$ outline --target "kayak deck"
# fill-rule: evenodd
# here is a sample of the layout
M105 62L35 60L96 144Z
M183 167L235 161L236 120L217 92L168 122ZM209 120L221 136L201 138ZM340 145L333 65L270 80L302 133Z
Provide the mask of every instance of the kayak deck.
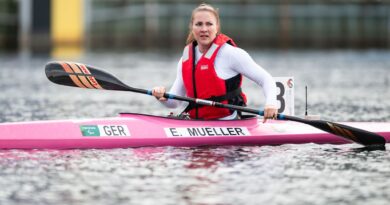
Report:
M253 117L240 120L219 121L185 120L140 114L124 113L118 117L86 120L65 120L47 121L4 123L0 124L0 148L5 149L71 149L76 148L80 149L95 148L119 148L153 146L182 146L223 145L270 145L312 143L325 144L341 144L350 142L342 138L301 123L288 121L272 120L263 123L257 117ZM388 143L390 140L390 123L384 122L349 122L344 124L374 132L385 137Z

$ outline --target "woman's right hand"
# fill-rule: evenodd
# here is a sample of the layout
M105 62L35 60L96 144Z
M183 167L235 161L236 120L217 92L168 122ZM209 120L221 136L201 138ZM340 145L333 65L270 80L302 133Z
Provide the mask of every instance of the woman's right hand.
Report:
M164 96L164 95L166 91L165 87L159 86L155 87L152 90L152 95L156 97L159 101L167 101L167 100Z
M267 120L268 119L276 119L278 114L278 110L276 106L272 105L266 105L264 109L264 115L263 122L264 124Z

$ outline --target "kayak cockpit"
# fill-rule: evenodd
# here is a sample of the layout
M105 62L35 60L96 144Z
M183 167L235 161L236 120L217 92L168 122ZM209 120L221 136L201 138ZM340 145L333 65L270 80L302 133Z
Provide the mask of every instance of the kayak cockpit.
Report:
M220 120L209 120L195 119L191 119L181 116L172 115L162 116L158 116L145 114L133 113L119 113L119 116L122 117L128 117L141 116L154 117L168 119L182 120L195 121L222 121ZM243 115L242 114L241 119L227 120L223 120L226 121L233 121L250 120L257 120L258 118L258 116L254 115Z

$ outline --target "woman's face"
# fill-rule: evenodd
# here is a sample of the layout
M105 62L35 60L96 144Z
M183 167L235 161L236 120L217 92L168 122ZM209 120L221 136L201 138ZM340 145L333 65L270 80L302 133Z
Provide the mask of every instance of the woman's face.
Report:
M213 13L212 13L208 11L199 11L194 14L194 16L192 24L192 32L195 39L198 43L198 45L204 48L208 48L211 44L216 36L218 31L219 25L216 18Z

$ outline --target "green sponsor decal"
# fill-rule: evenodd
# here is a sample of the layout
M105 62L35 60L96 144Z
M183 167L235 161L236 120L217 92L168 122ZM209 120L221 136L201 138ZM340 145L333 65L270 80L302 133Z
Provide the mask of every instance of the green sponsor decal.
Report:
M98 126L96 125L80 125L80 129L82 133L83 136L100 136L100 132Z

